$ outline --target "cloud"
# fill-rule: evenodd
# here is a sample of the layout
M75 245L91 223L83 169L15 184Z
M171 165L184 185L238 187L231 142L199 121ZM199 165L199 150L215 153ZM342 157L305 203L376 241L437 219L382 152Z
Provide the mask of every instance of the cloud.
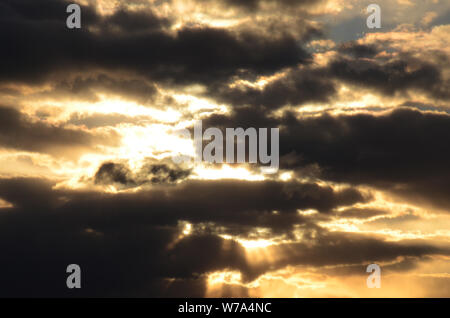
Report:
M319 71L310 69L302 69L298 70L289 70L278 79L270 82L262 88L241 85L230 88L229 86L213 87L210 94L215 97L219 102L231 104L235 107L250 107L265 108L269 110L277 109L287 105L297 106L309 102L327 102L331 96L335 94L336 90L334 84Z
M317 169L311 170L316 178L357 185L367 185L390 191L422 204L427 203L447 210L450 206L448 181L450 177L448 164L450 157L447 145L450 141L450 117L444 113L421 112L407 108L399 108L385 114L354 114L334 116L324 114L314 117L299 118L288 112L281 118L268 117L264 112L258 112L253 109L235 109L230 115L213 115L204 122L204 126L222 127L280 127L280 169L298 169L299 175L304 174L306 169L317 165Z
M132 180L130 176L131 172L124 164L104 163L98 170L95 175L95 183L99 183L108 184L112 183L129 184L135 184L134 180Z
M396 59L385 62L380 62L376 60L358 59L352 59L341 57L334 60L328 65L328 73L332 76L347 83L370 88L376 89L389 96L398 93L405 93L409 90L419 90L427 93L433 97L443 99L448 99L448 81L444 81L438 66L415 59L411 59L403 55L402 59Z
M267 253L274 256L267 264L261 263L253 269L255 271L250 279L260 275L270 267L273 270L286 267L288 265L298 265L315 267L332 266L347 264L369 264L375 262L381 263L396 260L399 256L420 258L429 255L448 255L449 250L437 247L421 242L409 241L405 240L401 242L388 242L365 235L352 233L336 232L329 232L319 229L314 232L315 238L307 241L305 237L302 242L269 246L267 249ZM356 273L361 271L361 267L353 267Z
M246 182L239 183L200 181L188 187L178 186L159 190L113 195L58 189L52 189L52 182L36 179L1 179L0 184L0 197L14 203L14 208L2 209L0 216L0 251L2 255L2 270L0 274L2 281L1 295L16 296L61 296L65 297L82 296L205 296L207 273L224 270L236 270L242 273L244 282L250 281L269 271L289 265L322 266L344 264L358 264L370 260L389 261L403 255L419 257L437 254L446 254L447 250L416 242L387 242L361 235L341 233L330 233L313 224L304 224L301 241L268 247L267 251L272 257L255 264L250 261L243 246L236 241L222 238L213 232L215 226L195 227L191 234L184 235L180 220L212 220L218 227L227 226L226 218L239 214L239 226L245 225L246 214L254 211L260 214L274 203L280 209L301 205L301 201L318 203L324 200L317 196L317 190L290 192L290 200L276 201L272 197L264 196L265 191L275 192L277 186L261 183L256 185ZM82 271L82 290L70 290L65 287L65 268L72 263L80 264ZM351 204L353 200L341 202ZM184 287L177 291L176 286Z
M52 97L58 99L74 99L78 101L83 100L90 102L95 102L100 100L99 95L114 96L118 96L129 100L133 100L145 105L153 102L157 94L157 89L154 83L142 78L129 76L125 74L110 74L100 73L98 74L68 75L63 79L52 81L51 88L37 94L37 97Z
M67 128L38 121L33 121L27 116L12 108L0 106L0 146L10 148L30 151L35 152L48 153L59 156L76 156L85 151L94 151L98 145L117 146L119 140L117 135L113 132L106 134L95 134L84 131Z
M375 186L411 197L416 195L440 207L449 208L447 180L450 174L448 167L449 152L446 146L450 137L449 125L450 116L440 113L425 113L408 109L399 109L383 115L358 114L333 117L326 115L316 118L293 121L287 129L280 149L284 153L295 152L298 156L297 165L316 163L323 169L324 176L328 179L340 182L349 182L353 184L363 184Z
M94 177L94 182L97 184L119 184L119 186L128 187L134 187L146 184L156 184L173 183L187 178L191 173L191 169L186 169L163 163L152 163L149 159L137 172L132 172L131 170L126 164L120 163L107 162L102 164L97 171Z
M42 207L44 213L51 213L55 210L60 211L66 222L76 224L79 217L89 221L92 229L107 225L101 211L107 211L111 217L125 218L121 222L133 222L138 218L140 224L151 224L161 226L178 224L179 219L196 223L206 223L210 222L244 229L240 232L245 235L250 227L264 227L280 232L290 230L295 223L304 223L304 219L297 213L297 209L315 209L322 213L328 214L335 208L352 205L358 202L366 202L369 198L356 190L349 188L337 191L329 187L323 187L313 184L292 182L286 183L272 181L256 182L227 180L213 181L190 180L174 185L161 184L156 187L143 189L139 191L111 194L94 192L59 189L52 190L52 182L39 179L2 179L0 198L11 203L19 210L26 210L30 206ZM120 182L129 182L128 172L123 166L107 165L101 167L100 176L108 168L108 178L115 178ZM150 181L155 176L148 176ZM100 178L98 172L96 178Z
M117 28L126 32L144 32L150 30L159 30L170 26L171 22L167 18L159 17L153 12L149 10L145 12L134 12L126 10L122 6L122 8L116 11L110 16L106 16L101 22L103 28Z
M350 86L352 90L362 88L367 89L376 95L394 98L398 96L407 96L421 92L433 99L448 100L450 96L448 92L450 83L445 77L444 68L438 63L429 62L423 59L411 56L406 53L396 57L387 57L385 53L381 53L380 44L362 44L355 42L348 42L340 45L330 58L322 65L317 65L317 59L303 65L299 68L294 67L288 68L280 73L274 74L274 78L263 78L268 82L261 86L237 82L232 85L228 83L219 83L211 86L207 94L218 102L231 105L236 108L248 107L255 108L263 108L267 111L276 110L286 106L299 107L309 104L332 104L340 86L345 85Z
M19 3L7 2L8 9L14 13L0 20L0 39L9 50L3 50L0 59L0 80L13 82L18 81L32 83L56 77L65 77L71 72L96 69L111 70L122 70L145 76L150 79L165 81L172 83L209 83L228 79L243 72L270 73L287 66L298 64L306 60L309 54L301 48L294 37L288 35L275 38L249 32L236 33L223 28L199 27L185 27L172 33L163 29L164 23L153 22L139 12L119 11L112 16L100 17L92 7L82 7L83 14L91 18L84 20L85 26L76 31L66 28L64 10L60 16L49 15L47 20L36 20L28 10L24 14ZM49 12L57 12L64 2L47 0L46 5L52 8ZM152 28L141 28L142 23L150 23ZM148 13L155 20L156 15Z
M350 41L342 44L338 47L338 51L341 53L347 54L354 57L358 58L367 57L374 57L379 51L375 45L366 45L357 43L357 42Z

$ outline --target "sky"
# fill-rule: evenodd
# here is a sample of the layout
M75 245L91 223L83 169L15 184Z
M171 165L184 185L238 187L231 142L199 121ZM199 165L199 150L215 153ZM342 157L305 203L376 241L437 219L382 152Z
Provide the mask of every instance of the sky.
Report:
M0 257L0 297L56 297L450 297L450 2L442 0L346 0L81 0L81 29L67 29L66 0L0 0ZM263 174L256 163L173 163L173 155L194 156L193 141L176 133L181 129L191 129L199 119L205 128L279 128L279 170L272 174ZM381 7L381 28L368 29L366 7L373 2ZM67 289L67 265L80 265L82 289ZM378 264L381 269L381 288L367 288L367 265Z

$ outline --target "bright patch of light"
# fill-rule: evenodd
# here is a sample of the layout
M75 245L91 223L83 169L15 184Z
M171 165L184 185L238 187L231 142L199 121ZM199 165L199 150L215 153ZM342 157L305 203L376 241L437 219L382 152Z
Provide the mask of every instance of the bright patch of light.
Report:
M194 170L192 178L195 179L211 180L228 179L235 179L251 181L262 181L265 179L263 175L257 174L242 167L238 167L234 168L229 165L223 164L219 169L203 164L199 164L194 167Z
M208 285L227 284L240 284L242 279L242 276L240 272L236 271L216 271L218 272L213 272L209 274L207 279Z
M265 239L258 239L252 240L248 239L244 239L227 235L220 235L222 238L227 239L231 239L237 242L243 246L244 248L248 249L263 248L276 244L274 241Z
M292 179L293 173L291 172L285 172L281 174L279 178L281 178L279 179L283 181L287 181L291 179Z
M45 103L40 106L45 106L58 107L65 110L65 116L69 117L75 111L79 113L89 114L98 113L111 115L112 114L118 114L131 117L138 116L147 116L157 121L168 123L178 122L181 117L181 113L172 109L166 109L162 110L153 108L138 104L138 103L117 98L108 98L106 95L98 94L100 101L92 103L93 102L77 101L76 102L70 101L65 101L62 103L53 101Z
M187 104L189 112L194 112L202 110L209 111L213 111L220 113L228 113L228 108L224 105L219 105L212 102L207 99L203 98L199 98L195 96L186 94L178 94L174 93L172 96L178 103L183 104Z
M307 216L317 214L318 212L317 210L313 209L308 209L306 210L297 210L297 212L301 215Z
M187 222L184 226L182 233L186 236L191 234L192 230L192 224L188 223Z

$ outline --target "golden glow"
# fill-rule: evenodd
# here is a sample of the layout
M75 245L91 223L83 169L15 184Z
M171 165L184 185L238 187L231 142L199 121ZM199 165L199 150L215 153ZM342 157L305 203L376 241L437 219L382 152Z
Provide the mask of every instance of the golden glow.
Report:
M208 279L207 297L220 297L228 290L242 286L247 287L248 297L291 297L300 298L323 297L414 297L428 297L433 294L433 281L422 280L428 278L449 278L449 263L447 259L433 257L432 262L423 262L419 264L419 274L397 272L385 273L382 280L382 288L367 289L365 282L367 277L365 273L356 273L349 275L332 275L332 269L340 267L299 267L288 266L284 268L264 273L254 281L243 283L239 272L216 272L209 274ZM400 257L392 265L404 260Z
M192 231L192 224L186 222L185 224L182 232L184 236L190 235Z
M9 208L14 206L10 203L2 199L0 199L0 209L5 208Z
M256 240L244 239L238 238L227 235L221 235L223 238L228 239L232 239L238 242L247 250L264 248L270 246L277 243L273 242L275 241L264 239L254 239Z
M233 167L227 164L222 164L220 168L216 168L216 166L212 164L199 163L195 165L193 174L192 178L195 179L211 180L228 179L234 179L252 181L261 181L265 180L264 174L257 174L245 168L241 167Z
M306 210L297 210L297 212L301 215L306 216L310 216L318 213L318 211L314 209L308 209Z
M292 179L293 175L293 173L289 171L288 172L284 172L280 174L280 180L284 181L288 181Z
M194 114L201 110L205 112L209 112L213 111L216 113L220 113L224 114L229 112L228 106L223 105L218 105L209 100L205 98L200 98L193 95L187 94L181 94L173 93L172 97L180 104L188 105L187 110ZM203 91L203 87L190 87L190 91L194 93ZM201 118L196 118L199 119Z
M214 285L227 283L228 284L239 284L241 281L241 273L236 271L216 271L218 272L213 272L209 274L207 279L208 285Z

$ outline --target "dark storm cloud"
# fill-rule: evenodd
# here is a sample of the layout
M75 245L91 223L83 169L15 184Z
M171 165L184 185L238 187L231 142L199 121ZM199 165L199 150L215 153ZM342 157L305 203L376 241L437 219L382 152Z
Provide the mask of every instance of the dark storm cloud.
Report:
M169 27L172 23L166 18L161 18L156 15L151 11L145 12L131 12L126 10L122 8L115 12L110 16L106 17L102 22L102 28L117 28L126 32L144 32L150 30L154 30L161 29L165 27Z
M182 180L186 178L191 174L191 170L174 169L165 164L155 164L151 165L145 165L140 173L147 173L152 175L151 182L154 183L160 183L175 182L179 180Z
M304 223L296 209L316 209L323 213L328 213L335 208L360 202L364 202L368 199L357 191L352 189L334 190L330 188L307 183L253 182L232 180L210 181L186 181L177 185L161 186L136 192L114 194L107 194L62 190L52 190L50 182L37 179L2 179L0 185L0 198L13 204L16 210L25 210L29 207L41 207L48 212L61 211L60 215L68 223L77 223L79 218L86 222L85 226L103 230L109 226L109 218L104 220L102 211L107 211L110 218L123 218L121 222L131 224L139 220L140 224L150 224L164 226L176 224L179 219L196 223L209 222L238 227L252 227L266 227L277 231L288 230L296 223ZM129 180L128 171L122 166L103 165L96 176L108 173L109 178L113 177L120 182Z
M71 129L42 122L32 120L27 116L12 108L0 106L0 146L3 147L24 150L33 152L50 153L56 155L75 155L81 151L94 150L96 145L105 145L116 146L119 141L118 135L111 133L107 135L97 135L79 130Z
M97 13L94 7L79 4L82 10L82 25L88 27L95 27L114 28L117 30L123 30L132 32L153 29L159 29L170 25L170 21L165 18L161 18L156 15L150 10L146 12L129 12L124 9L117 10L114 14L102 17ZM38 1L28 0L0 0L0 18L7 20L18 20L36 22L57 22L62 21L65 25L66 18L69 14L66 11L67 6L73 2L65 0L42 0Z
M446 99L450 97L449 93L450 83L444 80L441 71L440 66L406 56L404 56L400 59L390 60L385 62L376 60L370 60L362 58L349 58L341 56L329 63L326 73L330 76L345 82L364 87L376 89L386 95L393 95L397 93L405 93L409 90L418 90L426 93L435 98ZM363 55L371 54L370 49L352 46L350 49L340 49L356 55Z
M126 98L130 100L134 100L142 104L146 104L152 101L157 93L156 87L154 83L148 81L144 78L134 78L121 74L113 74L109 75L101 73L87 76L75 76L72 78L64 78L54 83L52 89L39 94L47 96L52 95L56 97L68 98L77 98L77 100L86 100L91 102L95 102L99 101L99 93L105 93L109 95L118 95Z
M153 184L173 183L187 178L191 173L191 169L183 169L172 165L161 163L146 163L136 172L132 172L126 164L120 163L107 162L101 165L95 175L94 180L95 184L118 184L127 187L134 187L148 183Z
M289 191L289 195L271 205L268 201L273 200L265 193L277 191L277 186L260 182L256 187L251 182L199 181L185 187L172 187L161 190L113 195L59 189L52 189L53 182L36 179L0 179L0 197L14 204L13 208L2 209L0 216L0 250L2 261L0 296L204 296L206 288L205 274L217 270L239 270L243 275L244 281L249 281L268 271L288 265L318 266L359 263L372 260L392 260L399 256L421 256L435 254L446 254L445 250L413 242L385 242L359 235L340 233L330 233L314 225L303 224L302 242L270 247L268 251L277 257L273 260L254 264L248 263L243 246L232 240L223 240L212 232L194 230L192 234L185 237L181 236L183 227L176 224L180 220L213 220L217 226L227 226L227 214L233 220L234 208L241 209L240 215L245 226L246 210L260 213L276 205L281 209L300 205L302 201L318 202L324 199L317 196L317 188L310 192L300 188L301 194ZM68 290L65 285L67 264L79 264L82 269L82 290ZM352 204L353 199L344 203Z
M104 232L92 231L84 227L82 217L72 224L55 215L47 215L30 210L35 213L2 215L2 219L6 222L1 225L0 248L2 255L0 296L21 296L43 297L54 296L64 297L75 296L120 296L124 297L203 296L205 288L203 278L191 272L189 276L184 272L184 263L171 263L172 257L185 262L183 253L179 250L167 251L166 246L175 240L180 231L175 227L156 227L149 225L142 226L138 223L128 226L121 226L118 219L114 220L115 226ZM65 285L67 265L74 263L80 265L82 270L82 290L69 290ZM202 245L200 241L184 244L184 253L194 253L199 247L207 254L217 256L232 251L224 251L219 244L210 244ZM178 278L176 286L189 285L179 291L173 290L168 278ZM203 262L202 270L214 270L214 264ZM226 260L222 265L227 266Z
M239 86L231 88L227 86L216 87L212 87L211 93L219 102L228 103L236 107L257 107L266 108L270 110L276 109L288 105L296 106L309 102L327 102L336 91L333 83L319 70L300 69L302 70L291 70L284 76L267 84L263 89L247 86Z
M318 118L293 121L287 129L285 138L279 137L282 142L281 151L285 153L294 152L299 156L296 164L318 163L323 170L324 176L335 181L374 185L407 196L425 199L438 206L450 208L449 191L450 170L448 164L450 157L449 145L450 139L450 116L442 114L424 113L406 109L399 109L381 116L367 115L346 115L335 117L324 115Z
M305 173L304 169L318 164L318 169L312 169L315 176L329 180L360 185L370 185L405 196L420 203L427 202L443 208L450 208L449 191L450 170L448 163L450 159L450 115L442 113L425 113L405 108L401 108L389 113L378 115L365 114L333 116L326 114L317 117L300 119L289 113L285 113L284 117L279 119L267 117L266 113L247 109L236 109L229 115L213 115L204 122L204 126L222 127L280 127L280 169L299 169L300 176Z
M300 68L289 68L281 77L271 81L263 87L255 87L239 84L231 87L220 83L210 86L208 94L219 102L229 104L236 108L242 107L263 108L267 111L274 110L286 106L301 106L307 103L326 103L334 96L337 90L337 84L346 83L380 92L386 96L394 96L398 94L406 95L410 92L417 91L423 92L433 98L445 100L449 99L450 83L443 79L442 66L406 56L399 59L376 58L376 54L380 51L376 45L361 45L354 42L349 42L338 46L337 56L326 65L322 67L315 67L307 63Z
M118 11L114 16L105 18L98 16L90 7L83 7L82 12L91 12L93 18L82 22L86 24L79 30L70 30L65 26L66 12L62 10L60 16L50 15L47 19L37 20L28 14L23 14L13 1L2 2L12 11L17 13L0 18L0 40L6 49L2 51L0 58L0 78L4 81L21 81L34 82L44 79L49 79L52 74L63 76L62 72L85 71L95 69L126 70L146 76L151 79L180 83L189 83L198 82L207 84L226 79L243 72L267 74L288 66L303 62L309 57L292 36L266 37L249 32L236 33L224 29L204 27L190 28L183 28L174 33L170 33L162 28L161 24L152 23L152 28L142 28L140 21L148 21L141 13ZM61 10L61 1L47 1L47 6L57 6L51 12ZM140 32L135 32L139 26Z
M266 227L274 231L281 232L291 229L295 222L304 222L296 209L316 209L323 213L330 213L334 208L350 205L359 202L365 202L369 199L354 189L347 189L336 191L329 187L322 187L312 183L284 183L271 181L263 182L254 182L231 180L219 181L188 181L167 187L157 187L136 193L109 195L101 197L86 195L81 199L68 202L63 208L67 211L88 211L92 222L99 222L94 211L109 210L111 214L119 213L123 210L128 212L125 222L138 218L143 222L149 222L162 225L171 224L176 220L183 219L194 223L211 222L245 229L244 233L251 227ZM109 176L113 175L118 181L129 181L129 176L121 168L109 173ZM150 175L148 179L152 180L156 176Z
M118 227L100 234L71 228L64 224L48 223L52 220L43 219L48 224L42 226L23 220L17 221L13 216L6 224L17 226L18 230L25 231L20 240L10 231L4 231L2 226L0 249L2 253L2 263L0 295L4 296L61 297L83 297L201 297L205 295L206 285L204 273L228 268L237 270L246 266L242 247L235 242L227 241L213 235L201 235L187 238L174 245L170 250L166 247L173 242L180 233L179 229L172 227L163 228L159 227L134 225L129 227ZM80 265L82 272L82 288L78 290L71 290L66 287L66 267L73 263Z
M2 256L1 286L0 291L1 296L172 296L203 296L205 291L204 274L215 270L232 269L250 273L243 249L238 243L218 237L214 234L197 233L180 240L181 228L176 224L180 220L192 219L205 220L226 219L228 214L237 221L237 211L231 211L233 206L240 207L236 202L246 200L243 209L254 209L253 216L257 215L258 209L266 209L252 197L259 192L264 195L266 185L260 184L261 190L246 181L234 191L232 182L198 182L193 186L174 188L162 191L115 195L52 189L53 182L37 179L1 179L0 184L0 197L14 204L14 208L1 210L0 219L0 252ZM79 264L83 271L83 289L76 291L68 290L65 286L65 267L73 263ZM170 283L175 278L177 285L187 287L177 291ZM307 193L296 201L307 200ZM213 193L222 193L214 198ZM309 195L316 196L317 190ZM247 199L245 190L250 194Z
M63 203L60 200L60 192L51 190L54 183L48 180L36 178L15 178L13 179L0 179L0 189L1 197L14 205L16 209L34 209L39 210L40 208L49 209L56 206L59 203Z
M98 170L95 175L95 183L104 184L111 184L115 183L126 184L130 184L134 185L135 183L131 176L131 172L128 167L123 164L117 163L113 163L109 162L111 163L106 163L102 164Z
M1 0L0 3L1 10L0 17L4 19L17 19L21 18L29 20L45 21L60 20L60 16L61 12L66 12L67 5L72 2L57 0L42 0L38 1L28 0ZM98 21L95 12L90 8L82 5L83 11L83 16L87 23L92 23Z
M338 51L341 53L347 54L358 58L367 57L372 57L376 55L379 51L377 47L374 45L365 45L350 41L351 42L346 42L342 44L338 47Z
M170 220L171 225L160 226L149 221L145 214L152 214L152 210L142 205L141 218L135 216L129 219L127 213L136 214L136 206L128 208L124 204L110 214L107 206L100 208L101 201L110 199L94 193L52 190L53 182L39 179L0 179L0 196L16 206L11 209L2 209L0 215L0 252L2 256L0 276L2 283L0 290L0 296L136 296L140 297L149 296L159 297L164 296L203 296L205 292L205 283L203 273L226 268L241 268L246 266L242 247L234 241L226 241L214 235L200 234L181 241L177 239L181 233L181 228L176 225L177 219ZM67 264L78 263L82 269L83 281L82 290L68 290L65 285ZM64 206L67 200L85 200L86 197L99 198L97 209L77 210Z
M177 277L192 277L193 273L203 273L215 270L221 270L225 268L232 270L237 270L246 269L248 266L245 256L245 252L242 246L236 242L232 240L227 241L214 235L207 235L193 235L179 241L170 252L169 256L171 261L168 265L169 271Z

